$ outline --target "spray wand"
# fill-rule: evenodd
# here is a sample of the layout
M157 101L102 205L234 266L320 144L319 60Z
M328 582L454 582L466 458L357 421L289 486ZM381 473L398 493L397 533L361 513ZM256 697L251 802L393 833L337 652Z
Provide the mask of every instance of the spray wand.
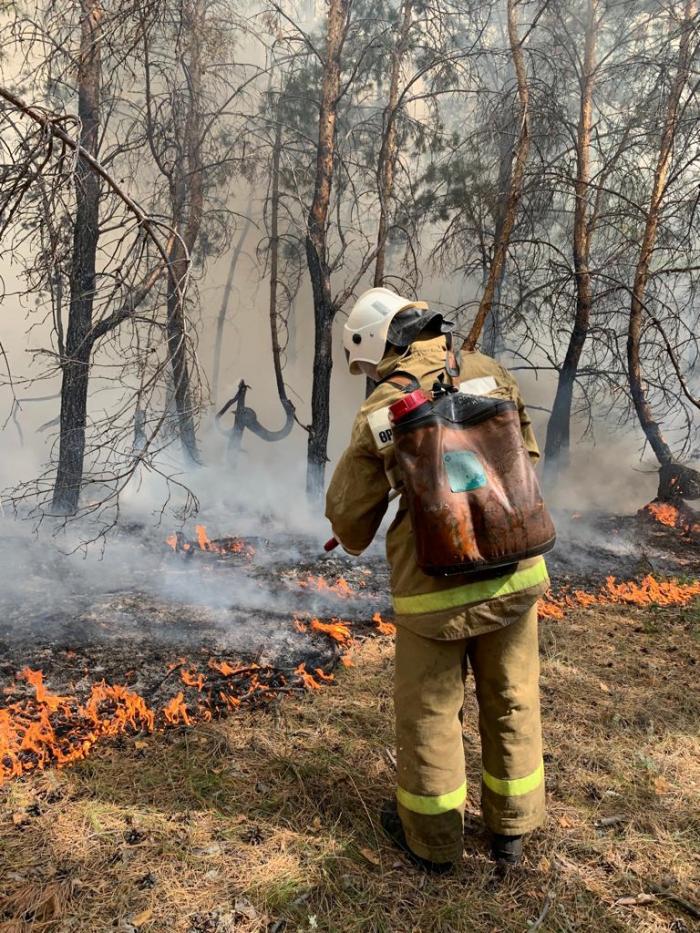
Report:
M340 543L336 537L331 537L324 545L324 552L329 553L338 547ZM395 488L390 491L388 498L388 502L392 502L401 495L401 490Z

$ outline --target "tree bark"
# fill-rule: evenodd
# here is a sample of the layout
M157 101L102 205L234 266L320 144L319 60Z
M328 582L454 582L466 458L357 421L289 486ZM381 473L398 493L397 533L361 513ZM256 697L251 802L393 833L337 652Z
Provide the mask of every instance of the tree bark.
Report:
M206 14L204 0L182 0L182 22L185 47L183 51L188 87L186 110L182 131L183 164L177 167L176 175L171 184L171 197L173 209L173 226L180 231L182 240L176 240L172 246L167 303L167 336L174 386L174 395L180 439L185 457L192 463L199 463L199 457L188 359L185 320L181 286L188 272L187 256L192 253L199 237L203 213L203 169L201 155L203 106L202 95L202 80L204 72L201 43Z
M627 358L630 389L636 412L645 435L660 465L664 466L673 462L673 455L654 416L643 381L641 369L640 346L646 291L649 279L651 262L657 239L660 220L672 158L677 129L681 96L689 77L692 59L691 44L695 19L697 15L697 0L685 0L676 73L669 93L645 227L634 277L627 337Z
M468 335L463 344L464 349L473 350L476 346L487 318L493 305L497 284L502 278L511 237L522 197L525 173L530 145L529 122L529 89L525 59L523 52L523 40L519 39L517 18L515 8L519 0L507 0L507 15L510 50L515 71L520 107L520 128L514 154L514 161L503 225L494 247L494 252L486 284L475 319Z
M399 85L403 60L408 47L408 40L412 22L413 0L403 0L400 27L392 53L389 94L383 117L383 133L377 168L377 188L379 196L380 214L378 223L377 242L377 253L375 262L374 287L380 287L384 285L387 240L390 229L391 209L394 188L395 172L398 150L398 137L396 120L399 102Z
M74 514L77 510L83 481L90 360L93 343L91 335L93 306L96 281L96 256L99 237L99 212L100 190L99 178L83 158L78 157L75 175L76 206L70 276L70 304L64 356L61 361L62 374L59 455L57 473L53 493L53 509L62 514ZM81 0L81 38L78 62L78 112L81 123L80 145L94 159L98 152L100 123L102 10L99 0Z
M327 230L328 216L333 179L336 135L337 107L340 90L342 48L346 33L351 0L329 0L326 49L323 70L314 192L307 223L306 252L313 294L315 331L312 397L312 417L307 448L307 494L313 499L319 499L323 493L330 417L330 391L332 364L332 327L337 309L334 305L331 292L331 275L328 257Z
M373 282L374 287L382 287L384 283L386 262L386 248L391 227L391 205L394 189L395 170L398 153L398 137L396 119L399 103L399 87L402 63L408 47L408 38L413 20L413 0L404 0L401 11L401 21L396 41L392 50L389 94L383 116L383 126L382 139L377 166L377 188L380 212L378 221L376 255ZM369 397L376 387L376 381L367 376L365 383L365 397Z
M507 214L508 196L512 183L515 149L518 137L518 127L514 119L512 104L509 99L504 107L499 123L500 141L499 175L498 179L494 234L494 243L499 243L502 237ZM486 354L493 357L497 355L502 344L501 297L506 268L503 262L494 285L492 307L485 321L483 349ZM488 269L483 282L485 288L488 281Z
M592 303L592 282L590 268L590 252L592 232L589 197L590 193L591 135L593 112L593 98L596 76L597 12L598 0L588 0L588 16L586 28L583 70L581 76L581 90L580 111L577 136L577 173L575 185L575 203L573 241L573 252L576 292L576 308L574 324L560 372L554 402L548 424L545 448L545 477L553 481L569 463L571 413L574 388L583 349L588 335Z
M236 271L247 235L252 223L248 216L240 234L232 255L222 298L222 302L217 319L211 390L215 405L218 396L221 364L221 357L223 345L223 337L227 314Z
M181 294L181 285L187 272L187 261L179 239L173 250L168 276L167 315L166 332L173 379L173 392L180 440L186 459L193 463L199 462L199 456L195 425L186 343L185 317Z
M272 157L272 164L270 202L270 270L269 315L271 342L275 377L278 395L285 410L293 409L286 393L282 364L282 351L280 346L278 320L279 252L279 210L280 188L280 162L282 147L282 125L281 114L278 109Z

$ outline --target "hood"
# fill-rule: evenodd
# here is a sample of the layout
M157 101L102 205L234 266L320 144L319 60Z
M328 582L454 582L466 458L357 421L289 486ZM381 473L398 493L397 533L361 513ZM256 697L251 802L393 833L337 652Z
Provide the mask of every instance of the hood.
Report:
M412 365L425 366L427 372L444 367L447 348L447 340L445 335L420 339L411 344L407 350L402 354L391 352L378 364L377 369L380 379L384 379L398 369L411 369Z

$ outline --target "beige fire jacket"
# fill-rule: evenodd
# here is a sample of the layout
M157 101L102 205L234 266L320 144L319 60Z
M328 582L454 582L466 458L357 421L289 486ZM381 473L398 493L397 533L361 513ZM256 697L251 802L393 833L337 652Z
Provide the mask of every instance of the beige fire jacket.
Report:
M474 576L431 577L418 568L412 539L413 533L405 496L401 494L397 513L387 533L387 556L391 570L391 585L396 623L427 637L444 639L465 638L491 631L520 618L549 587L546 567L542 557L522 561L506 575L501 569ZM336 537L346 551L357 556L370 545L387 510L391 489L401 489L387 408L402 395L400 389L385 382L378 386L358 411L352 430L350 444L338 463L326 494L326 513ZM533 461L540 457L537 443L516 380L492 358L475 351L462 353L459 381L463 390L475 394L505 395L518 403L523 439ZM382 379L399 369L415 376L426 391L445 368L446 344L445 336L416 341L404 356L391 355L378 366Z

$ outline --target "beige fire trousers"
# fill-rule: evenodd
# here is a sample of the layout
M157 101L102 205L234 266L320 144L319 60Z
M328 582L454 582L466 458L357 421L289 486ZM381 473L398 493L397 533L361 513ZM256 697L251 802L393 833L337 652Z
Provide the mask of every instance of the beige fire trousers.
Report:
M533 830L544 821L544 782L539 697L539 664L537 626L536 604L516 621L489 633L451 641L424 638L405 628L397 629L395 685L395 705L398 779L397 802L408 845L419 856L435 862L449 862L461 859L463 848L463 818L467 792L462 727L465 679L469 667L473 671L478 702L482 755L482 810L485 823L495 833L517 835Z

